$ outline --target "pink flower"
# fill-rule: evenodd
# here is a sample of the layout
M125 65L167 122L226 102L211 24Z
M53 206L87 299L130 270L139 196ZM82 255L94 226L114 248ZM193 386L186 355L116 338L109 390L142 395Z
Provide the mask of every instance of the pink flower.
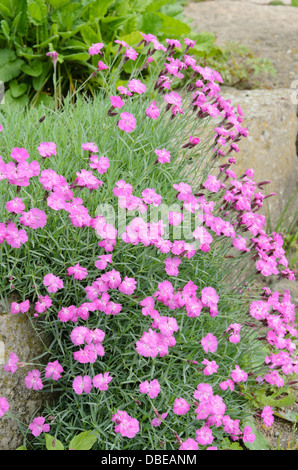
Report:
M168 214L169 224L174 226L178 226L183 221L184 217L182 213L172 212L170 211Z
M74 266L67 269L67 273L70 277L70 275L74 275L74 279L81 280L85 279L88 275L87 269L83 267L80 266L79 263Z
M108 390L108 385L111 381L113 378L113 377L109 375L109 372L105 372L103 376L103 374L99 374L93 377L93 383L94 387L100 389L98 390L104 391Z
M75 321L76 309L77 308L73 305L72 305L68 307L62 307L57 316L61 322L65 323L69 321Z
M160 417L161 418L156 418L152 419L151 424L154 427L159 427L163 420L165 420L168 415L168 413L162 413Z
M160 111L158 107L156 105L156 101L153 101L147 109L146 107L146 115L151 118L155 120L156 119L160 116Z
M98 157L95 155L91 155L90 157L90 161L89 165L92 169L96 169L97 170L99 174L103 174L106 173L106 172L110 166L109 160L108 158L103 156L99 157Z
M132 47L128 47L126 50L124 55L128 58L134 61L135 61L138 55L138 54Z
M82 168L81 172L76 172L77 177L75 179L75 183L79 186L86 187L91 190L96 189L94 190L98 189L98 187L103 185L103 182L95 177L91 171L88 171Z
M243 442L247 442L251 443L254 442L255 438L255 434L252 432L252 428L250 426L246 426L244 429L243 434Z
M108 263L112 263L112 255L108 254L109 255L100 255L99 254L98 259L95 263L96 268L101 270L106 268Z
M173 276L178 276L179 272L178 267L180 265L181 261L181 259L180 259L176 257L172 258L167 258L165 261L165 269L168 275Z
M185 415L189 410L190 409L190 405L185 399L181 398L176 398L173 407L173 412L177 415Z
M124 112L120 114L120 118L121 118L118 122L118 127L122 130L126 132L131 132L135 129L136 123L136 121L133 115L127 112Z
M235 369L232 371L231 376L232 380L237 383L241 382L245 382L247 380L248 376L248 374L242 370L240 368L238 365L235 365Z
M160 392L160 386L159 382L155 379L149 382L147 380L139 385L139 389L140 393L144 394L147 393L151 399L156 398Z
M45 369L45 377L47 378L51 378L55 381L59 380L62 377L61 374L63 372L63 368L59 363L57 359L56 361L48 363Z
M132 93L125 87L121 85L122 86L117 87L117 90L122 94L128 96L132 96Z
M112 421L116 422L115 428L115 432L120 434L124 437L133 438L139 431L139 423L137 419L133 418L125 411L117 410L117 413L112 416Z
M76 394L80 395L83 393L89 394L90 393L93 386L92 383L92 378L87 375L83 376L85 377L79 376L75 377L72 384L73 390L74 390Z
M37 302L35 304L35 311L39 313L43 313L47 308L51 307L52 303L52 300L48 295L44 296L40 295Z
M214 438L212 434L212 430L208 427L207 426L203 426L203 427L197 430L196 431L196 440L199 444L204 446L205 445L210 444L213 442Z
M112 104L113 108L120 108L125 105L124 101L120 98L122 97L116 96L110 96L111 106Z
M166 163L170 163L171 157L170 152L166 151L166 150L164 147L162 150L158 149L155 150L155 154L158 155L157 161L162 164Z
M86 143L82 144L82 149L90 152L97 153L99 152L98 147L92 142L88 142L90 143Z
M46 225L47 221L47 217L45 212L39 209L35 208L34 208L26 212L22 212L22 214L19 220L21 224L25 225L23 226L28 226L33 229L43 228Z
M10 156L19 163L29 158L29 154L26 150L25 148L20 148L17 147L13 148L11 153Z
M37 149L42 157L44 158L49 157L52 155L56 156L56 144L52 142L42 142L38 148Z
M212 333L208 333L203 339L202 337L201 343L205 352L207 353L210 352L214 353L217 349L217 339Z
M10 407L10 406L6 398L4 397L0 397L0 417L2 417L6 414Z
M140 94L142 94L146 91L146 87L140 80L136 79L133 79L129 81L127 85L130 91L133 92Z
M228 379L227 380L220 383L219 386L221 389L225 391L226 390L229 388L232 392L234 390L235 386L234 382L232 380Z
M5 239L8 245L9 245L14 248L19 248L20 246L28 241L28 237L26 231L23 229L18 230L15 224L11 222L11 223L8 224L6 228Z
M136 281L134 278L130 278L126 276L125 277L122 282L118 287L118 290L124 294L130 295L135 291L137 282Z
M196 441L194 439L190 438L189 438L180 445L179 450L198 450L198 445Z
M29 310L30 306L29 300L25 300L25 301L20 303L14 302L11 303L11 312L12 314L21 313L25 313Z
M203 371L204 375L208 376L209 375L213 375L211 374L216 373L219 366L217 365L215 361L209 361L206 359L204 359L201 363L207 366L203 369Z
M16 213L18 214L24 211L25 207L25 206L20 198L16 197L14 199L7 202L6 205L7 211L10 212Z
M40 376L40 371L36 369L33 370L28 372L27 376L25 378L25 384L28 389L39 390L43 389L43 385Z
M274 421L273 408L270 406L265 406L261 414L262 419L263 417L264 424L266 427L270 427L273 423Z
M14 353L12 353L14 352L10 353L8 362L3 367L6 372L14 373L18 368L18 364L19 360L18 356Z
M88 48L89 55L93 56L94 55L99 54L101 50L104 46L104 44L102 43L97 43L93 44L92 42L92 46Z
M98 63L98 67L97 70L99 71L108 69L109 67L100 60Z
M217 180L216 176L210 175L208 175L208 178L203 185L203 186L211 192L213 192L217 193L222 185L221 181L219 180Z
M49 432L50 430L50 426L49 424L45 424L45 418L41 417L37 417L35 418L34 418L32 423L29 424L29 428L32 432L32 433L35 437L39 436L42 432Z
M64 286L62 279L56 276L51 273L50 273L46 275L45 275L43 280L43 284L46 286L49 293L56 293L58 290L63 288Z

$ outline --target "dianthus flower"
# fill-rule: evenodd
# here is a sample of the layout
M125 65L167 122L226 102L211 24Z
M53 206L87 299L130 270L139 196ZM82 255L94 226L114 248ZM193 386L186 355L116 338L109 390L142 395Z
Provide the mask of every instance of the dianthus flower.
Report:
M194 440L195 439L189 438L180 445L179 450L198 450L198 443Z
M79 263L74 266L70 267L67 269L67 273L69 276L73 275L74 277L74 279L81 280L85 279L88 275L87 269L79 265Z
M72 387L76 394L80 395L83 393L89 394L90 393L93 386L91 377L87 375L83 376L78 376L73 380Z
M203 427L197 430L196 431L196 440L199 444L204 446L205 445L210 444L213 442L214 438L213 434L212 436L212 431L209 427L205 426L203 426Z
M32 433L35 437L39 436L42 432L47 432L47 434L50 430L50 425L45 423L45 418L41 417L37 417L32 420L34 421L29 424L29 428L32 432Z
M164 148L162 149L157 149L155 150L155 154L158 156L157 161L162 164L166 163L170 163L171 157L170 152L166 151L166 149Z
M274 421L273 408L270 406L265 406L261 414L262 419L263 417L264 424L266 427L270 427L273 423Z
M53 274L52 273L48 273L50 274L45 275L43 280L43 284L47 287L48 292L52 293L56 293L58 290L63 288L64 286L62 279L61 279Z
M40 377L40 371L36 369L33 370L28 372L27 376L25 378L25 384L28 389L39 390L43 389L43 386L42 381Z
M33 229L43 228L46 225L47 221L47 217L44 211L41 210L36 208L34 208L26 212L22 212L22 214L19 220L22 225L27 226Z
M0 397L0 417L2 417L6 414L10 407L10 406L6 398L4 397Z
M120 433L123 437L133 438L139 431L139 423L137 419L133 418L125 411L117 410L117 413L112 416L112 421L115 421L116 425L115 426L115 431L116 433Z
M131 132L135 129L136 123L136 121L133 115L127 112L124 112L120 114L120 119L118 122L118 127L122 130L126 132Z
M104 391L108 390L108 385L111 381L114 378L108 374L110 373L108 372L103 373L105 374L99 374L93 377L93 385L94 387L100 389L98 390Z
M23 212L25 208L25 206L20 198L16 197L14 199L9 201L6 203L6 207L8 212L12 212L18 214Z
M233 381L237 383L241 382L245 382L247 380L248 376L248 374L242 370L240 368L238 365L235 365L235 369L231 372L231 377Z
M156 119L160 116L160 111L156 104L156 101L153 101L150 105L150 106L146 108L146 115L151 118L155 120Z
M173 257L175 258L167 258L165 261L165 269L168 275L173 276L178 276L179 272L178 268L182 260L177 257Z
M20 148L16 147L14 148L13 148L11 153L10 156L19 163L29 158L29 154L25 148Z
M203 370L203 374L207 376L217 372L218 367L219 367L213 359L213 361L209 361L206 359L204 359L201 363L206 366Z
M104 46L104 44L102 43L92 43L92 46L89 47L88 52L91 56L99 54L101 50Z
M5 233L5 239L8 245L9 245L14 248L19 248L20 246L28 241L28 237L26 231L23 229L18 230L17 226L12 222L11 222L7 225Z
M8 362L4 365L3 369L7 372L14 373L18 368L19 359L17 355L16 354L12 352L13 353L10 353Z
M141 94L145 93L146 89L146 86L140 80L136 79L133 79L129 81L127 85L130 91L133 92L140 94Z
M173 407L173 412L177 415L184 415L189 411L190 407L190 405L185 399L181 398L176 398Z
M40 154L43 158L50 157L51 155L55 156L56 154L56 144L52 142L42 142L39 146L37 150L38 150Z
M29 311L30 305L29 300L25 300L25 301L20 303L14 302L11 303L11 312L12 314L21 313L25 313Z
M135 291L137 282L136 281L134 278L130 278L126 276L125 277L121 283L118 287L118 290L124 294L130 295Z
M205 352L207 353L210 352L214 353L217 349L217 339L212 333L208 333L203 339L202 337L201 343Z
M63 371L63 367L59 364L58 360L54 360L56 361L50 362L48 363L45 369L45 377L47 378L51 378L55 381L59 380L62 376L61 374Z
M140 393L145 394L147 393L151 399L156 398L160 392L160 386L159 382L155 379L149 382L147 380L143 382L139 385L139 389Z

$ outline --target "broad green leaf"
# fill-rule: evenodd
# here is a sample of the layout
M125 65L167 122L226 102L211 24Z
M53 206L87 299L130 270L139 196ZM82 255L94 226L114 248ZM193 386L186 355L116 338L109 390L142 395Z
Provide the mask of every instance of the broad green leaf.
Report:
M85 43L88 47L92 45L92 43L96 43L101 42L101 37L93 28L86 24L85 26L80 29L80 33Z
M35 48L43 48L49 44L56 39L59 39L59 35L57 34L55 35L54 35L50 37L46 40L39 44L32 46Z
M0 3L0 15L1 15L5 18L13 16L13 13L11 9L10 9L1 2Z
M89 15L89 19L92 20L101 18L105 16L110 5L112 5L112 4L114 0L95 0L90 6L88 10Z
M5 82L3 83L8 82L13 79L19 76L20 72L21 72L21 68L24 63L21 59L17 59L11 62L7 62L3 65L1 66L0 71L0 81Z
M292 0L291 3L292 6L297 7L298 7L298 0Z
M28 18L30 22L37 26L42 25L45 21L47 17L47 7L45 1L46 0L27 0L27 12Z
M179 20L169 16L161 14L162 13L156 13L156 14L162 21L162 25L161 30L165 36L169 37L173 37L175 38L181 35L187 35L191 32L191 28L185 23Z
M154 12L155 11L159 11L164 5L168 4L169 0L158 0L154 1L151 1L149 5L147 6L145 10L148 11Z
M43 70L43 62L42 62L38 60L34 60L29 64L23 64L21 68L23 72L30 76L37 77L41 75Z
M79 434L72 439L69 445L69 449L78 450L90 450L94 444L97 441L97 437L91 432L93 431L86 431Z
M47 450L64 450L64 448L63 444L59 440L47 433L45 433L45 437L46 445Z
M162 30L163 25L163 21L156 13L150 12L145 12L144 14L140 15L140 25L139 30L146 34L150 33L154 35L158 36Z
M21 446L20 446L14 450L27 450L25 446L23 445Z
M12 61L16 59L16 55L15 52L9 49L7 49L3 48L5 49L0 49L0 68L6 63Z
M75 53L77 54L63 55L63 59L66 61L82 61L84 62L88 60L89 58L89 54L87 53Z
M136 46L143 38L140 32L139 31L135 31L131 33L124 36L121 36L118 38L125 42L129 45L132 46Z
M16 106L17 107L21 107L23 108L28 104L29 100L28 96L25 94L18 98L14 98L11 94L11 90L10 89L6 91L5 96L5 106L2 107L5 112L6 107L9 108Z
M255 438L254 442L251 443L247 442L244 443L245 447L249 449L250 450L270 450L270 447L268 442L262 433L257 430L254 422L251 418L247 418L244 423L244 427L246 426L250 426L252 430L253 434L255 434Z
M256 399L261 405L275 407L280 407L278 408L286 407L292 405L295 401L295 396L292 389L282 389L281 390L269 396L266 395L266 391L264 390L260 390L255 393L255 397ZM281 396L284 395L286 396ZM277 398L280 397L282 398Z
M274 412L274 415L288 421L292 423L298 423L298 414L292 411L289 411L285 412Z
M27 85L26 83L22 83L18 84L17 80L11 80L9 84L10 89L12 97L14 98L18 98L27 92Z
M221 449L224 450L229 450L242 451L243 449L239 443L237 442L231 442L228 438L224 438L221 445Z
M49 2L55 10L63 7L72 1L70 0L48 0Z

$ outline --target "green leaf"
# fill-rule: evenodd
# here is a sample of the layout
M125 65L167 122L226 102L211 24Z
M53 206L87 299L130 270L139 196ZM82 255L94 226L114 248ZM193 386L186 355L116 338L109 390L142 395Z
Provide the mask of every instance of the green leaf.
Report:
M21 446L20 446L14 450L27 450L25 446L23 445Z
M256 399L259 404L266 406L276 407L280 408L289 406L295 403L295 396L293 390L289 389L283 389L285 388L281 389L277 392L268 396L266 394L266 390L262 390L256 391L255 396ZM282 395L286 395L279 398L277 398L281 396Z
M38 26L43 24L47 18L47 7L45 1L46 0L27 0L27 13L29 21L35 25Z
M8 24L6 20L2 20L1 23L1 27L4 35L9 42L10 40L10 29Z
M9 49L7 49L3 48L5 49L0 49L0 68L5 64L8 62L10 62L16 59L16 55L15 52Z
M52 63L49 61L48 63L44 64L43 69L43 71L41 75L37 77L34 77L32 81L32 84L35 91L39 91L48 80L52 74L50 72L52 69Z
M0 14L5 18L13 16L13 13L11 9L10 9L1 2L0 5Z
M14 98L11 94L11 90L9 88L5 94L5 106L3 106L3 110L5 111L6 107L6 105L8 109L12 107L21 107L23 108L28 104L29 100L28 96L25 94L18 98Z
M22 83L18 84L17 80L11 80L9 84L10 89L12 97L14 98L18 98L27 92L27 85L26 83Z
M109 7L113 2L115 0L95 0L90 6L88 10L89 15L89 19L92 20L101 18L105 16Z
M23 72L30 76L37 77L41 75L43 70L43 62L42 62L38 60L34 60L30 64L23 64L21 68Z
M0 71L0 81L5 82L3 83L8 82L13 79L19 76L20 72L21 72L21 68L24 63L21 59L17 59L17 60L10 62L8 62L1 66Z
M135 31L131 33L123 36L120 36L119 39L120 39L128 44L128 45L133 46L137 45L143 38L140 32L139 31Z
M292 0L291 2L291 6L298 7L298 0Z
M88 60L89 58L89 54L87 53L75 53L77 54L72 54L63 56L63 59L66 61L82 61L84 62Z
M63 445L59 440L49 434L45 433L45 437L46 445L47 450L64 450L64 446Z
M97 440L97 438L93 433L92 431L86 431L79 434L72 439L69 445L69 449L78 450L90 450L94 444Z
M244 423L244 427L246 426L250 426L252 430L252 431L255 435L255 439L253 443L246 442L244 443L245 447L249 449L250 450L270 450L270 447L268 442L262 433L257 430L254 421L250 418L248 418Z
M234 442L232 443L227 437L223 439L221 447L222 450L229 450L242 451L243 449L241 446L238 442Z
M274 412L274 415L288 421L292 423L298 423L298 414L294 412L290 411L286 411L288 412Z
M80 33L85 43L88 47L92 45L92 43L96 43L101 42L101 37L93 28L88 25L83 25L85 26L80 29Z
M161 30L164 35L168 37L172 37L175 38L181 35L187 35L191 32L191 28L185 23L179 20L169 16L160 13L156 13L156 14L162 21L162 25Z
M49 0L49 2L55 10L63 7L72 1L70 0Z
M139 30L146 34L150 33L157 36L160 35L160 31L162 31L163 24L163 20L155 13L151 12L145 12L144 14L140 15L140 23Z

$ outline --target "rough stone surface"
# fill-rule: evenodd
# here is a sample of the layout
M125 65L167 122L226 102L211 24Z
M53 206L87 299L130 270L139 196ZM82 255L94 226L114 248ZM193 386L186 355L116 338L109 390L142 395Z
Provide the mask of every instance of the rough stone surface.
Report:
M19 368L14 374L4 371L3 366L8 360L10 353L13 352L18 356L20 361L28 363L45 352L45 348L32 327L29 318L27 314L19 314L11 315L10 310L10 303L15 300L12 296L7 304L0 302L0 397L5 396L10 405L10 412L23 423L28 424L30 419L42 404L45 399L45 394L27 389L24 382L25 377L28 371L38 367L31 365ZM22 444L22 437L17 422L4 416L0 420L0 450L15 450L18 446ZM42 364L45 358L41 358L37 362Z
M264 206L264 213L270 217L273 227L278 221L282 212L293 193L298 182L298 170L296 148L296 138L298 130L297 106L291 102L291 91L287 89L265 90L237 90L233 88L223 88L222 95L226 99L230 99L235 108L239 104L244 114L242 125L248 128L249 136L239 142L239 152L236 156L237 164L234 170L239 177L248 168L254 169L256 181L268 180L272 182L265 187L267 194L275 192L276 196L268 198ZM293 203L297 208L298 200Z
M287 5L279 5L275 6L269 5L267 0L251 1L244 0L240 1L214 0L215 1L191 2L185 7L185 15L193 20L191 26L194 31L206 31L216 34L218 44L222 45L227 42L236 42L249 47L251 51L260 57L270 59L276 71L276 78L270 75L262 77L261 86L265 88L290 88L293 81L298 79L298 8Z

